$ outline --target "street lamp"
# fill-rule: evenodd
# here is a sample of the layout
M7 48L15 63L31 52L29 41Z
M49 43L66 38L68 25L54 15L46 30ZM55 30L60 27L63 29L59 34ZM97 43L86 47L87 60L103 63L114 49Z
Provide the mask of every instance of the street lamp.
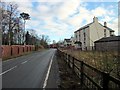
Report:
M21 13L20 12L20 16L24 21L24 35L23 33L24 41L24 46L26 44L25 41L25 26L26 20L29 20L30 18L29 14L27 13L23 13L25 12Z

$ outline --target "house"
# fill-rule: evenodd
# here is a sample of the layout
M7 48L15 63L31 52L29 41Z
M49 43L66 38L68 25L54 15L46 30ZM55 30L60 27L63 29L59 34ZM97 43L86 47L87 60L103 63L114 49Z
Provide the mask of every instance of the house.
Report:
M95 49L98 51L120 51L120 46L119 48L120 44L120 36L113 36L109 37L105 37L98 40L94 42L95 46Z
M64 47L68 47L71 46L71 40L69 39L64 39Z
M76 45L74 46L77 47L81 48L81 50L93 50L94 48L94 43L95 41L101 39L99 38L114 36L114 30L110 29L112 28L107 27L107 23L105 22L104 21L104 25L103 25L98 22L98 18L96 17L94 17L93 20L94 21L80 28L76 31L74 32L75 42Z
M71 43L71 47L72 45L74 48L75 44L75 38L73 36L70 38Z

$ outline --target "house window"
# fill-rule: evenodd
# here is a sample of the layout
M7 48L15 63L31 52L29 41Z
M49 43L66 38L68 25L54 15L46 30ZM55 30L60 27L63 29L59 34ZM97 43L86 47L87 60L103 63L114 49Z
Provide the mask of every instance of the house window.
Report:
M77 36L76 34L76 38L77 40Z
M110 36L113 36L114 34L114 32L110 31Z
M86 33L84 31L84 42L86 39Z
M104 37L106 37L106 29L104 29Z
M83 29L83 33L85 33L85 29Z
M79 35L79 41L80 39L80 33Z

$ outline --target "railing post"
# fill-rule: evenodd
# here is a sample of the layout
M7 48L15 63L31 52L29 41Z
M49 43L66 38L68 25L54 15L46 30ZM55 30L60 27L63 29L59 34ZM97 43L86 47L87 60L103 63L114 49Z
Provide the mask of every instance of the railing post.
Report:
M69 59L69 67L72 68L71 65L71 61L70 63L71 56L69 54L68 58L69 56L68 61Z
M68 65L70 68L70 56L69 54L67 60L68 58Z
M64 59L64 54L65 53L61 52L62 58L63 61Z
M66 52L65 56L66 54L66 59L65 59L68 64L67 59L68 61L68 56Z
M82 60L81 62L81 67L80 65L81 72L81 76L80 74L81 82L80 80L81 84L81 88L83 85L83 68L84 70L83 65L84 64Z
M58 55L59 53L59 58L61 58L63 60L64 57L62 52L60 50L59 52Z
M65 60L65 56L63 52L62 53L63 58L61 59Z
M72 67L74 73L74 57L72 57Z
M107 73L103 72L103 90L108 90L109 78L109 73Z

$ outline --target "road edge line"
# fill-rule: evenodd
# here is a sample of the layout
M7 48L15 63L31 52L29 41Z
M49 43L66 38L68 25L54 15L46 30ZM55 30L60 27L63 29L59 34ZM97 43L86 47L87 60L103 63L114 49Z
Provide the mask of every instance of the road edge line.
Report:
M54 54L53 54L51 58L50 62L46 76L43 84L43 88L45 88L47 84L48 79L50 72L50 70L52 65Z

